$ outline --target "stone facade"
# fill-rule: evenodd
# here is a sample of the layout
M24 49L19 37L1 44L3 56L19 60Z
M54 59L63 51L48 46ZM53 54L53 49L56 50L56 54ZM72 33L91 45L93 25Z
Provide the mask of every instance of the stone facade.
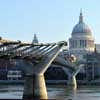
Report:
M77 23L73 29L71 36L71 38L69 38L69 53L75 55L77 58L82 59L84 54L94 52L95 45L94 44L94 38L93 38L91 30L88 25L84 23L83 18L82 12L81 11L79 18L79 20L78 25Z

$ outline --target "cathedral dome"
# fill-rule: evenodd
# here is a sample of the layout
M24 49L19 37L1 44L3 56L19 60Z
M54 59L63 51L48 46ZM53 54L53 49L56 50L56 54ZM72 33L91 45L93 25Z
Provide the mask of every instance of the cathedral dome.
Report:
M92 35L91 29L90 29L88 25L83 22L83 18L82 13L81 11L79 18L79 23L75 25L74 29L73 27L72 35L77 35L79 33L85 35Z

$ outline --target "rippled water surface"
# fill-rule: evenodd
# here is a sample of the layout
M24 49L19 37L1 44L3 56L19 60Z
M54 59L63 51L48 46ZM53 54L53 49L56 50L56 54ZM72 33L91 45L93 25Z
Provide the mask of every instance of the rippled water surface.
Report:
M60 100L69 100L67 99L76 100L100 100L100 86L83 86L79 87L77 88L79 89L75 90L71 88L69 88L65 86L55 86L57 87L53 86L55 87L51 86L49 87L48 88L48 92L49 98L54 98Z
M66 87L68 86L58 85L60 86L53 85L49 85L48 87L47 85L48 95L49 99L64 100L72 99L73 100L100 100L100 86L81 86L77 88L79 89L75 90L71 88ZM0 99L21 99L23 94L23 86L21 85L0 85Z

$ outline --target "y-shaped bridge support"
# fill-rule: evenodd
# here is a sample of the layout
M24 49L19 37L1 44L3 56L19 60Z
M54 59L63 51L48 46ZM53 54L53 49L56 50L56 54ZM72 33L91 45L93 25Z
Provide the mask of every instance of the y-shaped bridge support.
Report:
M32 99L37 100L44 99L42 100L47 99L48 99L46 87L45 83L44 74L47 69L51 64L53 61L58 55L61 49L65 44L63 41L63 43L61 42L48 52L44 54L46 54L46 56L44 55L42 59L39 63L40 64L38 64L34 66L35 65L31 63L31 61L20 60L19 62L19 59L17 63L19 67L20 64L20 68L21 66L26 74L24 88L23 99L26 100L34 100Z
M68 85L72 87L74 88L72 89L76 89L77 87L77 85L76 76L84 65L85 64L80 64L77 69L70 73L68 70L68 68L64 67L63 68L63 69L67 75L69 72L69 80ZM74 67L75 67L75 66L74 65Z

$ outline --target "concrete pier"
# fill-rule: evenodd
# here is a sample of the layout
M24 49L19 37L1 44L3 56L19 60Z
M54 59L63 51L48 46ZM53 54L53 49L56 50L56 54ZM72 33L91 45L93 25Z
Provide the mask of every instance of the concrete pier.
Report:
M25 76L25 78L24 89L23 96L23 100L28 100L28 99L32 100L33 98L33 93L34 95L33 90L33 76L29 75Z
M30 100L28 99L35 100L41 100L39 99L47 100L48 99L46 87L45 82L44 75L42 74L39 75L39 74L31 76L26 76L26 80L25 84L24 89L23 99L26 100Z
M68 84L70 86L74 89L77 89L77 84L76 77L74 75L70 77Z
M69 80L68 84L74 87L72 88L76 90L77 89L77 85L76 76L78 74L82 67L84 67L84 64L81 64L77 67L79 68L70 75L69 76Z
M73 89L77 89L77 85L76 76L72 76L72 86L75 88Z

